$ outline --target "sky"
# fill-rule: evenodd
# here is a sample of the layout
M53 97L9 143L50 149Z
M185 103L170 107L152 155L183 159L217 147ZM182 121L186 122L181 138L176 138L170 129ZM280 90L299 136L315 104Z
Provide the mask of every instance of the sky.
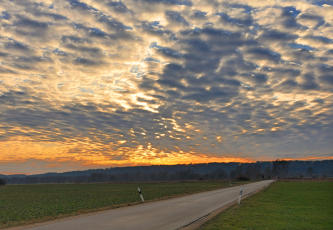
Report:
M333 159L333 2L329 0L264 0L126 0L122 1L100 0L24 0L0 0L0 174L24 173L31 174L123 166L223 162L248 162L281 159Z

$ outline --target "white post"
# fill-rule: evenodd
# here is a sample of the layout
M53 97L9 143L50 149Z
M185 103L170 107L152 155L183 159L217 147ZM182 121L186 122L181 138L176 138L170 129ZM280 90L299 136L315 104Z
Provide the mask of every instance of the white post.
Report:
M144 198L141 190L139 186L138 189L137 189L142 202L144 202Z
M240 191L238 199L238 204L240 205L241 200L243 192L243 188L241 188Z

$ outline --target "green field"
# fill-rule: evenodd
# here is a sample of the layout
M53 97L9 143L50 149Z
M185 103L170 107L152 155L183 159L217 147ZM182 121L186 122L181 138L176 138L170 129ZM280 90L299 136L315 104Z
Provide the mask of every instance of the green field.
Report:
M132 183L106 184L102 183L98 184L50 184L28 185L8 185L0 188L0 228L21 224L37 222L52 219L56 217L72 215L92 211L117 207L129 204L140 202L137 190L138 185L142 188L143 194L146 200L154 200L220 188L229 186L229 183L218 181L203 181L201 182L185 182L163 183L144 183L138 184Z
M311 182L279 182L275 183L267 189L243 201L240 206L235 206L222 213L210 221L200 228L202 230L333 230L333 182L323 181Z

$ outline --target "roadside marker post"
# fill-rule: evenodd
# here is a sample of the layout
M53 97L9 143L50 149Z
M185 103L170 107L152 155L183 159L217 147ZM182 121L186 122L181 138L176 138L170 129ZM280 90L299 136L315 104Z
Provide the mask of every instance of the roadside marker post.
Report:
M140 187L137 188L137 189L142 202L144 202L144 198Z
M243 192L243 188L241 188L240 191L238 201L239 206L240 204Z

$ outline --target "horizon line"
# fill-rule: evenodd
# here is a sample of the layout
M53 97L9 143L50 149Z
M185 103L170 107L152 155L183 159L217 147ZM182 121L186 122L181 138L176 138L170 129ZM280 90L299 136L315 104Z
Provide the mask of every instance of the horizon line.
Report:
M186 164L187 163L173 164L162 164L142 165L138 165L132 166L134 165L124 166L113 166L102 168L93 168L80 170L64 171L60 172L50 171L49 172L32 174L26 173L12 173L0 172L1 177L2 176L16 176L14 175L29 176L41 175L50 174L60 174L74 172L82 172L92 170L112 169L113 168L127 168L142 167L163 166L169 166L186 165L190 165L211 164L230 164L234 163L243 164L250 164L267 162L282 161L320 161L333 160L333 156L328 156L330 157L312 157L295 159L291 158L278 158L274 160L263 160L244 162L212 162L192 163L193 162Z

